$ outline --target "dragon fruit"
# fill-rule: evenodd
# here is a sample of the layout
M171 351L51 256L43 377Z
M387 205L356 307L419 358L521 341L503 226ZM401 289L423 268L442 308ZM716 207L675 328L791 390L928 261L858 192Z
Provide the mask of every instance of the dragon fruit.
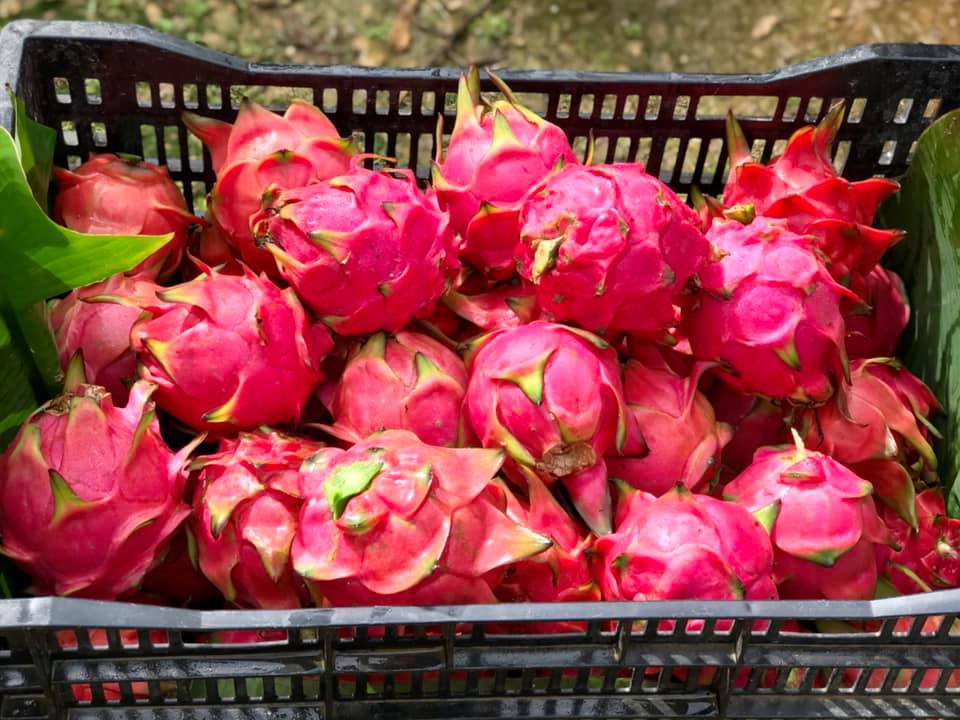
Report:
M297 422L312 389L320 381L319 360L332 348L332 340L322 324L311 325L303 308L290 288L283 291L265 277L255 275L248 269L240 276L222 274L208 267L204 274L193 280L158 292L155 301L144 304L150 315L139 320L131 329L131 343L141 362L141 377L157 384L156 403L187 426L220 434L261 426Z
M756 452L753 464L723 489L723 497L743 506L754 514L770 532L775 554L774 572L781 597L791 599L814 599L861 600L874 597L878 577L877 546L892 543L892 537L879 516L872 497L873 485L830 457L805 448L794 430L795 447L762 448Z
M506 513L514 521L550 539L553 543L551 547L535 556L507 566L499 583L494 589L497 599L506 602L584 602L601 600L600 590L592 575L589 561L593 540L560 505L538 475L530 470L521 470L527 486L527 500L519 500L504 486L503 491L507 499ZM543 622L504 628L509 631L547 633L582 632L585 624L574 622Z
M776 599L777 593L772 576L774 556L770 541L762 525L743 508L705 495L695 495L681 484L658 498L621 484L625 496L618 501L618 521L615 533L596 539L593 553L595 574L606 600L658 600L679 599L714 600L737 599L761 600Z
M701 376L711 365L700 362L686 378L674 371L656 346L649 346L642 353L639 347L632 348L635 357L642 356L643 360L631 360L625 366L623 383L625 400L628 408L628 431L622 457L612 456L605 459L610 476L624 480L634 487L657 496L667 493L679 482L689 489L699 492L704 490L718 470L721 451L732 435L732 428L716 421L713 409L698 387Z
M722 469L721 481L729 480L752 464L754 452L761 447L783 444L789 437L783 411L780 407L761 397L745 394L721 380L716 380L706 395L714 410L717 420L734 428L732 436L721 452ZM728 477L723 476L727 473L733 473Z
M887 547L880 548L881 567L885 576L900 592L905 594L960 587L960 520L947 516L943 493L940 488L930 488L916 494L916 508L914 514L917 520L917 529L912 528L903 519L888 508L884 508L882 516L900 550L892 550Z
M306 596L305 588L293 571L290 554L300 508L300 466L303 461L318 453L330 452L319 443L272 432L240 433L239 438L222 440L216 454L197 458L192 467L199 470L198 489L190 525L197 547L197 561L203 573L231 603L254 608L279 609L298 608Z
M260 210L264 194L301 187L337 176L347 171L356 150L349 139L340 138L337 129L319 109L304 101L295 99L281 117L245 97L234 125L186 112L182 115L187 128L208 146L217 180L210 197L209 211L222 234L239 252L245 264L258 272L264 272L276 279L279 273L271 255L257 245L251 232L251 217Z
M560 128L542 119L519 103L508 87L495 74L487 72L507 99L488 104L480 96L478 71L472 67L468 74L461 76L458 89L456 122L444 160L440 143L432 180L441 207L450 212L451 227L464 239L460 256L495 279L507 277L515 271L514 255L520 233L519 217L521 202L526 192L559 165L577 163L566 136Z
M31 576L35 593L112 599L137 587L146 572L154 565L161 550L190 512L182 499L186 477L185 464L198 439L175 454L164 442L150 397L155 387L142 381L133 384L126 407L115 407L109 393L102 387L85 384L81 363L76 359L68 371L63 395L45 404L26 421L0 460L0 525L3 529L3 552Z
M458 267L455 239L433 193L421 193L410 170L371 171L355 165L351 172L317 184L284 192L252 220L255 234L276 259L284 276L302 299L321 319L339 334L361 334L383 330L396 333L417 316L428 313L445 288L448 274Z
M537 471L549 482L562 479L582 516L597 533L609 532L609 493L602 459L608 451L620 452L626 439L626 413L616 353L604 341L581 330L544 321L538 321L519 327L495 331L475 341L468 358L469 381L465 408L472 427L484 447L504 448L514 463Z
M790 232L781 221L756 218L746 226L734 220L713 223L707 236L721 255L720 261L706 265L699 274L701 289L683 315L682 331L688 337L695 357L719 362L730 369L724 376L744 392L803 403L823 402L833 394L834 387L847 373L840 299L860 300L833 280L812 249L809 238Z
M848 357L855 358L893 357L899 340L909 321L910 310L903 282L897 274L878 265L862 279L856 279L850 288L868 305L857 304L844 314L846 330L846 346Z
M130 346L130 330L141 314L137 300L150 297L159 288L145 274L137 275L117 274L102 282L74 290L62 299L51 301L49 309L49 323L54 336L61 368L65 371L73 357L79 353L82 358L85 376L93 384L102 386L111 393L114 404L122 406L126 404L129 387L137 377L137 358ZM125 302L97 302L97 298L106 296L121 299Z
M493 450L440 448L423 444L414 434L401 430L390 430L370 437L346 451L326 451L303 464L302 488L305 502L293 544L292 557L295 570L311 582L312 589L334 606L359 605L445 604L495 602L488 575L509 564L536 555L549 547L552 541L512 521L505 512L505 501L491 482L503 462L503 453Z
M403 330L389 339L383 332L373 335L349 360L338 384L331 408L338 434L357 441L383 429L401 429L413 431L426 444L450 447L460 444L463 438L461 412L467 381L466 371L460 358L438 342L424 335Z
M900 230L880 230L870 227L880 203L900 187L890 179L876 177L851 183L838 175L830 159L830 149L843 120L844 106L837 103L818 126L807 126L794 133L781 156L767 166L753 161L744 133L732 114L728 114L727 127L728 145L732 168L724 190L723 203L727 206L751 206L757 215L774 218L784 218L793 232L813 235L831 273L838 281L846 282L850 277L869 273L886 250L904 236Z
M877 497L890 506L915 528L913 468L922 476L935 477L937 459L927 437L932 428L927 417L938 407L931 391L893 359L855 360L851 365L851 382L834 400L823 406L802 411L795 421L807 446L829 455L872 483ZM912 401L905 391L902 397L897 388L906 388L920 400Z
M89 160L74 170L55 168L54 172L59 188L53 207L53 216L56 221L75 231L96 234L135 235L165 235L173 232L173 238L136 267L135 272L146 273L151 279L168 277L179 265L188 237L190 225L200 221L190 214L178 187L172 181L166 168L134 159L122 158L112 154L91 155Z
M709 256L710 246L700 231L700 218L665 185L645 172L639 164L568 166L550 176L529 192L521 211L521 241L518 261L522 277L534 284L539 305L553 320L570 321L597 333L628 331L660 340L675 321L674 302Z

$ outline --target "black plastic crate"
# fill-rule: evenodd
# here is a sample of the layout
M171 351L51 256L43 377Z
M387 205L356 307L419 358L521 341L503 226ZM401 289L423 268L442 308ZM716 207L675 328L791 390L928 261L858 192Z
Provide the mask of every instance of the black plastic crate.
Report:
M893 718L960 717L960 590L869 602L692 602L556 604L281 611L192 611L56 598L0 600L0 718L278 718L301 719L566 717ZM298 95L322 107L343 133L360 133L366 150L392 155L427 178L438 112L452 129L458 71L255 65L138 27L92 23L17 21L0 34L0 76L24 99L30 116L58 130L57 163L75 165L91 151L128 151L167 164L192 205L201 201L213 179L209 156L186 131L179 117L183 109L231 120L244 93L277 103ZM502 73L523 101L565 129L582 152L592 129L598 161L639 160L681 193L696 185L713 194L722 188L726 157L722 114L730 103L755 115L742 123L760 158L767 160L796 128L821 118L833 100L846 99L848 112L839 133L836 162L851 179L904 172L919 134L941 112L960 106L960 48L916 45L864 46L765 75L724 75L545 72ZM523 634L528 622L574 622L564 635ZM266 630L265 642L225 643L215 632ZM11 126L11 102L0 93L0 124Z

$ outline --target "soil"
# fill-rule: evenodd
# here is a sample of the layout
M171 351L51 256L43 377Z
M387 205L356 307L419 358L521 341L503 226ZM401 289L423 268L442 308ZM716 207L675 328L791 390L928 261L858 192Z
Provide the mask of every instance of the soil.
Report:
M0 23L19 17L101 20L138 23L255 61L413 66L435 65L462 66L473 63L497 67L617 70L741 72L768 70L862 43L887 42L960 43L960 0L806 0L782 4L765 0L730 0L724 3L701 0L308 0L181 0L61 0L0 0Z

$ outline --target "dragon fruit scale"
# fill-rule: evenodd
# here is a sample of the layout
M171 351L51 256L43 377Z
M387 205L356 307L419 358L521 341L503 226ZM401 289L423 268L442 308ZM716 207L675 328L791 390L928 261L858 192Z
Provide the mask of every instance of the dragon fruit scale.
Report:
M674 488L678 482L697 492L703 491L719 470L721 451L733 434L730 426L717 422L711 405L698 389L698 384L703 373L711 367L709 363L699 363L686 378L674 371L656 346L643 348L633 345L632 354L643 359L628 361L624 369L623 389L628 411L628 434L621 456L608 456L606 462L610 476L627 481L631 486L658 496Z
M300 466L309 456L332 452L319 443L274 432L240 433L239 438L222 440L216 454L197 458L191 466L198 471L198 487L190 526L197 545L197 561L202 572L222 593L229 602L242 606L265 609L287 609L300 607L309 594L293 571L290 553L301 505L300 486Z
M626 412L616 352L608 344L585 331L545 321L538 321L518 327L495 331L475 341L468 353L469 380L465 406L470 425L484 447L504 448L512 462L539 472L548 482L562 480L585 521L598 533L609 532L609 501L604 454L619 453L626 439Z
M200 220L189 213L181 193L170 177L167 168L129 158L122 158L112 154L91 155L89 160L74 170L55 168L54 175L59 188L53 207L53 216L56 221L75 231L94 234L139 235L174 235L170 241L137 266L134 271L149 275L151 279L168 277L175 271L181 260L188 238L190 226Z
M705 265L699 274L700 289L684 311L682 330L689 339L694 356L718 362L727 368L726 378L744 392L806 404L826 401L847 373L841 298L859 302L859 298L833 280L811 247L810 238L793 233L780 221L757 217L745 225L735 220L715 221L706 235L720 256L718 261Z
M927 387L894 359L855 360L851 365L851 383L840 391L836 398L822 407L805 409L794 419L807 446L829 455L872 483L877 497L890 506L910 524L916 526L914 511L914 474L921 479L936 477L937 459L929 440L930 432L937 433L928 417L939 409L936 399Z
M192 281L158 291L155 301L143 305L148 312L131 329L131 342L141 361L140 374L157 385L157 404L187 426L221 435L241 429L297 422L311 392L320 379L319 361L333 346L325 326L311 323L292 290L281 290L268 279L247 269L243 275L227 275L205 267L205 273Z
M549 318L559 321L569 321L596 333L633 332L655 340L663 339L668 328L675 324L674 302L710 255L710 246L700 231L700 218L664 184L644 171L641 165L623 163L610 165L568 166L549 176L526 196L521 214L521 239L518 262L521 276L535 286L538 303Z
M440 211L434 194L419 191L414 175L408 170L369 171L356 164L349 173L310 186L282 192L253 219L254 232L260 241L275 257L283 275L308 307L338 334L363 334L382 330L398 332L416 316L427 314L446 287L448 275L458 267L455 236L450 232L446 214Z
M137 587L146 572L155 564L164 546L190 512L183 500L187 459L199 439L174 454L162 438L151 397L155 387L145 382L134 383L125 408L114 407L110 394L102 387L86 384L79 358L68 369L63 395L45 404L27 419L0 460L0 525L3 529L3 552L31 576L35 593L77 596L110 600Z
M727 207L750 206L757 215L785 219L791 231L813 235L831 273L838 281L845 282L852 276L865 275L875 266L884 252L904 236L900 230L881 230L870 227L880 203L900 187L890 179L876 177L856 182L848 181L838 175L830 158L830 150L844 117L844 103L837 103L825 116L819 125L804 127L793 134L780 157L766 165L753 161L743 131L731 113L727 118L727 137L732 169L724 190L723 203Z
M506 327L513 327L531 322L539 318L539 310L532 289L526 285L501 285L486 292L468 295L452 289L448 290L442 297L443 304L459 317L482 331L490 331Z
M454 353L428 336L403 330L390 338L379 332L365 342L348 361L336 388L331 407L338 434L345 435L356 441L385 429L403 429L412 431L426 444L451 447L463 444L462 405L467 383L467 375L462 360Z
M502 451L478 449L451 449L425 445L409 431L391 430L371 436L346 451L326 451L304 462L302 484L304 503L292 550L294 568L332 606L357 605L450 604L495 602L493 591L500 568L547 550L552 541L512 521L506 513L506 500L492 482L503 461Z
M337 129L319 109L304 101L295 99L281 117L245 97L234 125L188 112L183 114L184 121L190 131L208 146L217 179L209 200L210 214L223 235L238 251L245 264L255 270L279 278L278 270L270 254L256 244L251 229L251 217L260 210L264 194L301 187L337 176L347 171L356 149L351 140L339 137Z
M475 67L459 79L456 121L444 159L440 143L432 179L441 207L450 212L451 227L464 239L460 256L493 278L507 277L515 272L514 256L520 233L519 218L521 201L528 190L556 167L577 162L564 132L520 104L507 86L497 77L487 71L507 99L488 104L480 97L479 74Z
M893 542L891 535L879 516L872 496L873 488L870 483L828 456L805 448L794 430L795 445L758 449L751 466L724 487L723 497L744 507L755 515L769 531L775 552L774 572L781 597L791 599L871 599L875 594L878 577L877 548Z
M50 302L48 320L54 336L61 368L65 372L72 358L79 353L82 358L86 378L93 384L105 387L111 394L115 405L126 405L129 389L137 375L137 358L130 345L130 330L141 314L137 301L151 296L160 288L151 281L147 275L126 275L121 273L95 284L73 290L64 298ZM117 302L97 302L98 298L115 298Z
M677 599L718 600L735 599L766 600L778 598L773 579L774 556L769 538L762 525L742 507L704 495L695 495L681 484L658 498L621 484L623 495L618 502L617 532L597 539L593 552L595 574L606 600L660 600Z

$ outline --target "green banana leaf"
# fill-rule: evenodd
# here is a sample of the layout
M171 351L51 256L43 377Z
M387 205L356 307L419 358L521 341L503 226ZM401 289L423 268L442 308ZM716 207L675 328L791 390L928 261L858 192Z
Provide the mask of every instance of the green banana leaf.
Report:
M912 162L899 193L886 202L879 217L881 225L904 228L908 235L890 255L889 265L902 275L909 293L912 315L901 346L908 367L928 384L943 404L944 413L939 421L945 439L938 446L939 472L946 491L949 514L960 518L960 426L957 415L960 410L960 110L941 117L924 132L918 141Z
M15 131L14 138L20 157L20 161L34 197L40 209L48 210L48 194L51 180L56 133L53 129L35 122L27 116L23 101L10 92L15 110ZM19 313L7 312L13 327L17 327L28 347L38 374L34 381L42 384L42 394L56 394L61 380L61 369L54 339L48 322L46 301L40 301Z
M35 392L30 374L30 356L24 353L24 349L14 341L14 337L2 315L0 315L0 449L5 448L15 433L20 423L31 413L38 403L38 397Z
M10 92L15 108L15 140L20 157L20 161L32 192L40 208L46 211L48 207L48 197L52 168L56 134L53 129L35 122L27 116L24 102Z
M38 302L16 312L14 316L19 333L29 352L35 372L35 382L41 395L48 396L58 394L63 374L60 367L55 341L48 321L48 306L46 302Z
M32 366L29 351L16 341L2 314L0 314L0 453L15 436L20 424L31 414L38 404L40 397L34 389L34 379L31 375ZM0 598L10 598L23 591L28 583L7 557L0 557Z

